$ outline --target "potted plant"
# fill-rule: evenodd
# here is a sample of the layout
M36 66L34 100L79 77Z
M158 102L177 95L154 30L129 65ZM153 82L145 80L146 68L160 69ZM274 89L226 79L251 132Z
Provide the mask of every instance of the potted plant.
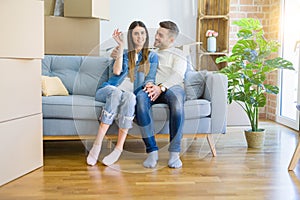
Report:
M227 66L220 70L220 72L228 76L228 103L230 104L234 101L240 105L246 113L251 125L251 130L245 130L246 139L249 147L252 148L262 148L264 141L264 129L259 128L258 124L259 118L259 108L266 106L266 94L278 94L279 88L275 85L267 84L266 81L268 73L272 72L278 69L285 69L294 70L292 63L284 59L273 54L277 52L279 47L279 42L272 40L267 40L264 36L264 32L261 24L258 19L248 18L244 18L233 23L241 28L240 29L237 34L238 40L232 49L232 55L220 57L216 59L216 63L227 62ZM254 139L249 138L253 135ZM254 144L250 144L251 140ZM258 139L262 141L257 141Z

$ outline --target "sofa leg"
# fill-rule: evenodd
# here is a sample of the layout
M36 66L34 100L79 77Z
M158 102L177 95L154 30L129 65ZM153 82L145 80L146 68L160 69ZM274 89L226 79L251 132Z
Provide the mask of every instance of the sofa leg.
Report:
M214 138L213 140L212 134L207 134L207 140L209 144L213 157L216 157L217 155L215 147Z

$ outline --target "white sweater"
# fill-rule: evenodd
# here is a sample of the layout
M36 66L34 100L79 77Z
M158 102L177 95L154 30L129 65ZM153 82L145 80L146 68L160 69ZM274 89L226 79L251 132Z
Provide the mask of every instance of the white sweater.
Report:
M185 72L187 67L187 61L186 57L183 52L179 49L173 47L166 49L162 50L158 50L156 51L158 55L159 59L159 65L157 69L156 80L156 84L162 83L165 87L170 88L170 87L175 85L179 85L183 87L184 77Z

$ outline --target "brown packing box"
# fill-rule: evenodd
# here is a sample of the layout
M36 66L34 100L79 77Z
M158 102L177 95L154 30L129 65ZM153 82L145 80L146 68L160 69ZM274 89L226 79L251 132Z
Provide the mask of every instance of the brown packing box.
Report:
M78 17L93 18L97 18L107 20L111 19L110 18L110 0L64 0L64 16L67 17Z
M100 41L100 19L73 18L61 17L49 16L45 16L45 54L70 55L99 55Z
M1 0L0 13L1 13L0 22L1 26L0 37L0 58L43 58L44 54L44 20L43 22L44 14L44 1L30 0L25 1L15 0Z
M56 0L44 0L44 15L47 16L52 16L54 15L54 11L55 5Z

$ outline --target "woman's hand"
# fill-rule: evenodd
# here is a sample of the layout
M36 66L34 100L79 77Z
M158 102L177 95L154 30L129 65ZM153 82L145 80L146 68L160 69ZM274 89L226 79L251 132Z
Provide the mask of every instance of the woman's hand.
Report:
M115 29L112 36L114 39L118 44L118 46L114 49L117 54L118 55L113 55L113 53L110 55L113 57L115 57L115 60L113 68L113 73L116 75L120 75L122 70L123 60L123 50L124 46L123 35L121 31L118 30L120 29Z
M121 31L118 30L120 29L115 29L112 35L112 36L116 42L117 42L120 47L123 47L124 45L123 35Z

